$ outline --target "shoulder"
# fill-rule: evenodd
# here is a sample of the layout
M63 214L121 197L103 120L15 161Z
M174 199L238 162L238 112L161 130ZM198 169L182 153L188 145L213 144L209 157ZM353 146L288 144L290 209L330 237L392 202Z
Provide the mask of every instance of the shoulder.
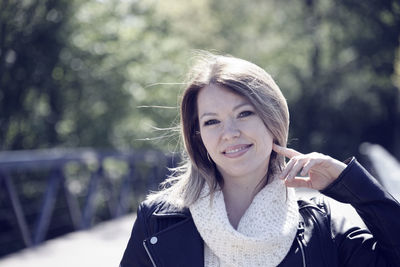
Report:
M300 213L304 212L304 210L311 211L314 213L324 216L331 217L345 217L349 219L356 217L358 223L359 221L359 217L355 209L349 204L340 202L334 199L324 195L320 194L309 199L299 198L298 203Z
M137 218L136 222L139 227L146 237L148 237L165 229L177 224L183 220L190 219L191 215L189 209L185 207L180 207L173 204L165 200L155 199L150 200L146 200L141 203L138 208L137 214Z
M299 207L299 211L302 217L306 221L310 221L311 218L313 218L313 222L317 223L325 228L325 230L337 232L346 231L344 228L352 229L357 228L367 228L365 224L356 211L350 204L343 203L321 194L316 196L309 199L299 199L298 202ZM340 228L342 230L337 230Z
M164 201L160 200L145 200L139 204L137 212L138 216L146 217L150 217L154 212L164 205L165 205Z
M151 199L147 199L139 205L137 214L146 218L154 217L177 216L181 215L182 216L189 216L190 214L188 207L183 207L173 203L165 199L159 198L153 198Z
M313 228L317 227L321 231L326 233L330 233L331 229L331 209L330 204L327 198L322 195L318 195L309 199L299 199L298 202L301 223L304 223L305 228Z
M303 198L301 198L297 201L298 203L300 213L304 213L306 211L315 213L315 212L323 216L328 216L330 213L330 203L328 199L322 195L318 195L309 199Z

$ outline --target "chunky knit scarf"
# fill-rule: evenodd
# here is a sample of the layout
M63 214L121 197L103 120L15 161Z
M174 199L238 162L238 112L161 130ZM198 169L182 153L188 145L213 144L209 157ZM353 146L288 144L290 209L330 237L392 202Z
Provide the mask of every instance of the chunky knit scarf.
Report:
M294 189L285 187L282 180L278 179L274 179L271 183L264 187L255 197L252 203L241 219L236 230L231 226L227 214L223 195L221 191L217 191L212 199L210 198L208 185L204 187L200 198L193 204L189 207L196 227L204 241L205 266L210 267L219 266L223 267L246 266L250 267L261 266L277 266L284 258L289 251L296 234L299 217L298 207L295 195Z

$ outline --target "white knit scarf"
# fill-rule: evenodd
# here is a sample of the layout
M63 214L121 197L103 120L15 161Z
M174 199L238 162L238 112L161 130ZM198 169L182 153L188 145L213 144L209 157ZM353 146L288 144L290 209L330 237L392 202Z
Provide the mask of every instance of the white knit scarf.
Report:
M274 179L271 183L264 187L255 197L252 203L240 220L237 230L233 228L229 221L227 214L223 195L221 191L216 192L212 200L208 194L209 190L207 185L203 188L201 196L196 202L189 207L196 227L204 241L205 267L212 267L216 266L225 267L243 266L250 267L261 266L265 267L272 266L277 266L284 258L289 251L296 234L299 217L299 212L294 189L290 188L286 188L282 180L278 179Z

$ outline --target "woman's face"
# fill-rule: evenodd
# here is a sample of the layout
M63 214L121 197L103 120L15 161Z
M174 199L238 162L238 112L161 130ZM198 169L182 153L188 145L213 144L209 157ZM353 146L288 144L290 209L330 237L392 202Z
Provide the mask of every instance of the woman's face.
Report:
M272 136L266 127L253 106L247 99L225 88L214 85L210 85L200 90L197 99L198 115L201 138L209 154L217 166L224 179L245 177L252 176L256 179L262 179L268 170L268 166L273 142Z

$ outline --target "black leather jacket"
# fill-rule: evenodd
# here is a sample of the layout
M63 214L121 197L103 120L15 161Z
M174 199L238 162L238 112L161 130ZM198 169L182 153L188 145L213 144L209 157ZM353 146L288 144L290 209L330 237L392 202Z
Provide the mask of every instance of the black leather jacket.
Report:
M400 204L378 184L374 179L354 158L335 182L321 192L326 196L352 205L358 213L356 219L363 218L358 222L353 222L348 213L344 214L344 208L329 203L333 200L326 197L318 197L308 201L298 200L301 220L299 224L297 235L289 252L279 266L400 266ZM204 250L202 238L197 231L188 208L179 209L164 202L152 203L143 202L138 209L137 218L133 227L132 233L120 265L121 267L154 266L176 267L181 266L200 267L204 266Z

